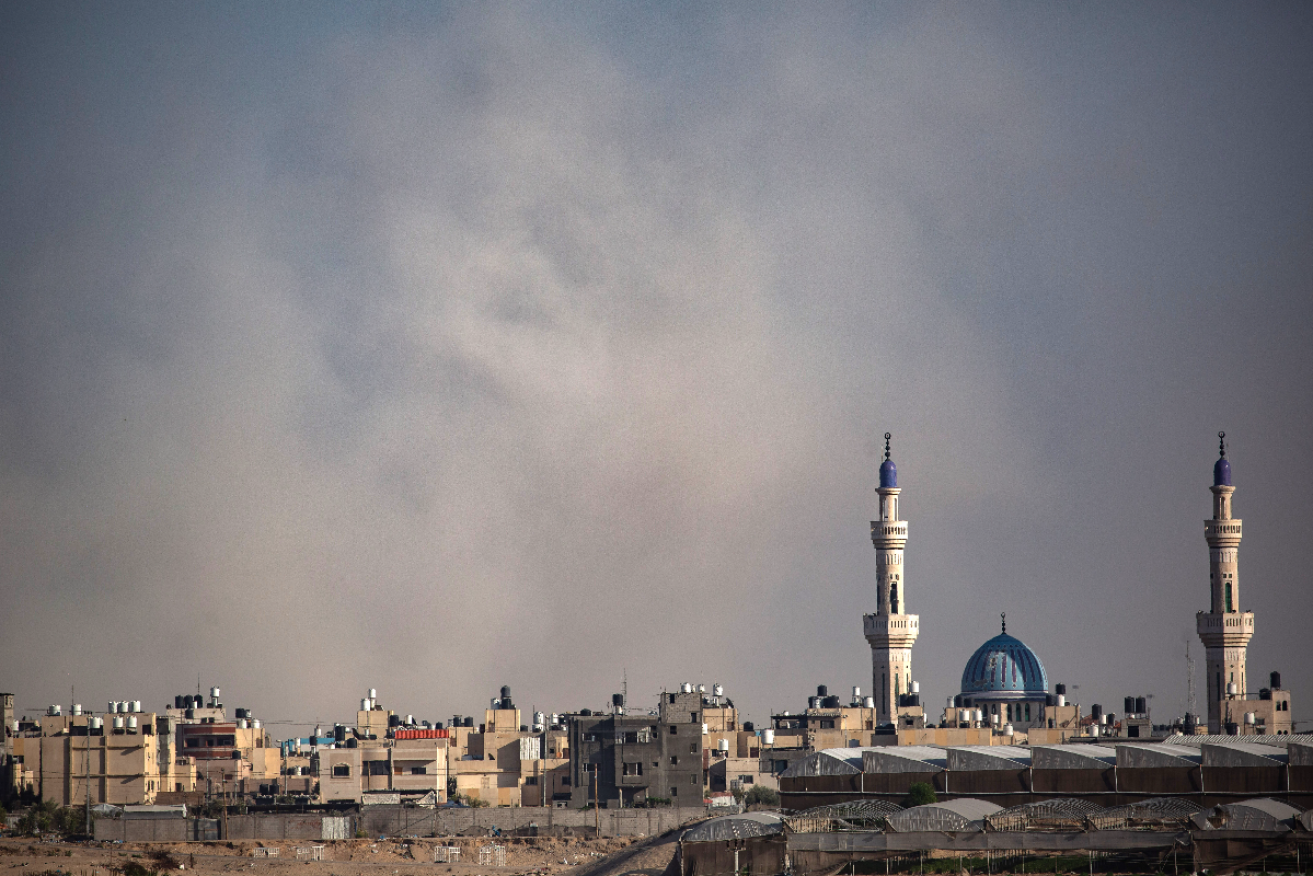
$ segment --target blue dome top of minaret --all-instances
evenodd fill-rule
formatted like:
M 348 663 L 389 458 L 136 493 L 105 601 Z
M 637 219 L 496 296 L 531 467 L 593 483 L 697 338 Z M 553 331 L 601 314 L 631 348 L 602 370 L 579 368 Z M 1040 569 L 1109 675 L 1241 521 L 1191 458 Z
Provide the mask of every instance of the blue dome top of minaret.
M 1219 432 L 1220 457 L 1216 462 L 1214 466 L 1214 486 L 1232 486 L 1231 474 L 1231 470 L 1229 462 L 1225 457 L 1226 450 L 1224 440 L 1225 436 L 1225 432 Z
M 885 438 L 886 442 L 885 449 L 885 458 L 880 467 L 879 472 L 879 486 L 882 488 L 897 488 L 897 471 L 896 466 L 890 457 L 890 445 L 891 433 L 885 432 Z

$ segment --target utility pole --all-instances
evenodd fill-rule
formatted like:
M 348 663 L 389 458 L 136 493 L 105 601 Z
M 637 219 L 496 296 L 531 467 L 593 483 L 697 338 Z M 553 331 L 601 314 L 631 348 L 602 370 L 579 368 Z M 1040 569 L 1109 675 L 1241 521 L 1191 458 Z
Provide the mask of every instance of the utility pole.
M 595 763 L 593 774 L 593 790 L 595 817 L 595 834 L 598 839 L 601 839 L 600 830 L 600 802 L 598 796 L 598 768 L 600 764 Z
M 1194 660 L 1190 652 L 1190 641 L 1187 636 L 1186 643 L 1186 660 L 1188 680 L 1187 685 L 1188 691 L 1187 714 L 1195 715 L 1197 711 L 1195 681 Z

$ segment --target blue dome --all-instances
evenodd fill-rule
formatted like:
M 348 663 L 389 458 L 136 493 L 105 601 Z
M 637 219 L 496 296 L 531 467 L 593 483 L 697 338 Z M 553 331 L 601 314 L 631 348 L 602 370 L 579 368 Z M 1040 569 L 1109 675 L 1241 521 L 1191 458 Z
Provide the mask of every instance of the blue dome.
M 1214 486 L 1232 486 L 1230 463 L 1226 458 L 1222 457 L 1217 460 L 1214 466 Z
M 890 459 L 885 459 L 882 463 L 879 470 L 880 484 L 880 488 L 897 488 L 897 471 L 894 462 Z
M 962 676 L 961 690 L 964 695 L 981 694 L 996 694 L 1001 699 L 1022 699 L 1023 695 L 1045 694 L 1048 690 L 1047 676 L 1041 662 L 1031 649 L 1019 640 L 1005 633 L 991 639 L 978 648 L 967 663 Z

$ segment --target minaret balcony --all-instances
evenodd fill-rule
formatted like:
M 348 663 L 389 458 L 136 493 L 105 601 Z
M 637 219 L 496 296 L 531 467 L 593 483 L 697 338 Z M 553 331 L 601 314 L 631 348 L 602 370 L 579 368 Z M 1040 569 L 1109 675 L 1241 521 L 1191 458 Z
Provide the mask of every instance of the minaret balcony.
M 1214 520 L 1205 520 L 1205 536 L 1209 545 L 1213 547 L 1238 547 L 1242 537 L 1242 521 L 1237 519 Z
M 871 534 L 873 545 L 878 549 L 903 549 L 908 538 L 908 525 L 906 521 L 871 521 Z
M 893 615 L 867 614 L 864 617 L 864 632 L 869 644 L 874 647 L 889 648 L 910 648 L 919 634 L 919 616 L 898 614 Z
M 1210 613 L 1212 612 L 1197 612 L 1197 632 L 1206 647 L 1245 647 L 1254 634 L 1254 613 L 1248 612 Z

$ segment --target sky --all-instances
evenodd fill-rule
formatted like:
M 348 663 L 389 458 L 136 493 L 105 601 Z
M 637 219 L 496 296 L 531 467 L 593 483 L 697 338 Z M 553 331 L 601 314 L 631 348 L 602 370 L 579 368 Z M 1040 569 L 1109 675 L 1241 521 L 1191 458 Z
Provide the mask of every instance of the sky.
M 369 687 L 383 706 L 427 720 L 478 714 L 504 684 L 524 710 L 601 708 L 623 685 L 640 710 L 683 682 L 722 684 L 748 721 L 803 707 L 816 686 L 871 688 L 861 615 L 875 609 L 874 488 L 888 430 L 909 526 L 904 595 L 921 623 L 911 670 L 935 719 L 975 648 L 999 631 L 999 613 L 1074 700 L 1120 713 L 1122 696 L 1148 695 L 1158 722 L 1186 712 L 1190 652 L 1200 712 L 1207 704 L 1194 612 L 1208 609 L 1208 552 L 1203 536 L 1218 430 L 1226 430 L 1241 519 L 1239 604 L 1257 615 L 1248 660 L 1251 692 L 1280 669 L 1302 728 L 1313 729 L 1312 545 L 1313 485 L 1313 9 L 1307 4 L 33 3 L 4 1 L 0 10 L 0 681 L 29 713 L 55 703 L 140 699 L 149 710 L 212 684 L 285 736 L 312 722 L 349 721 Z

